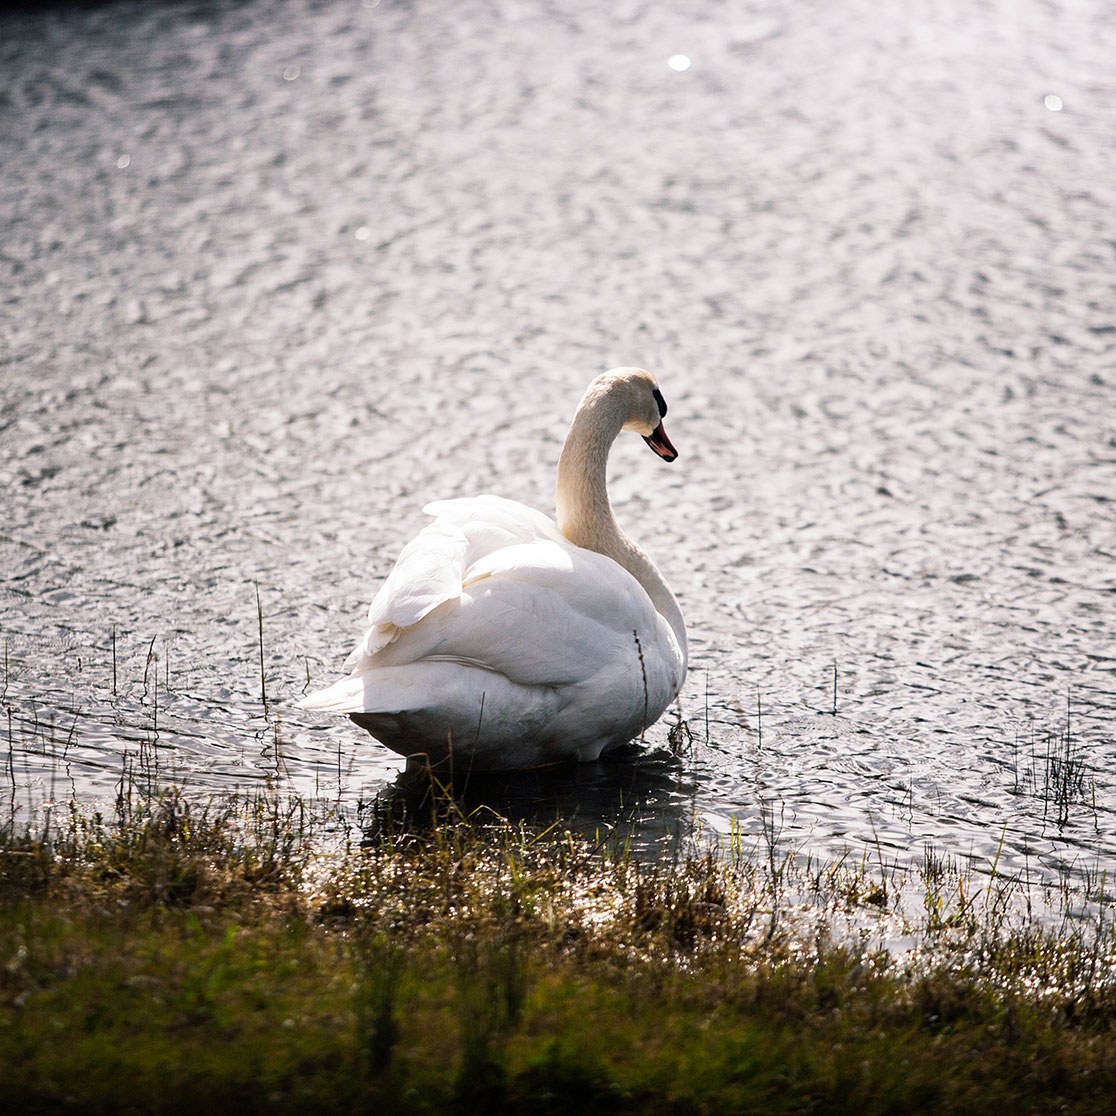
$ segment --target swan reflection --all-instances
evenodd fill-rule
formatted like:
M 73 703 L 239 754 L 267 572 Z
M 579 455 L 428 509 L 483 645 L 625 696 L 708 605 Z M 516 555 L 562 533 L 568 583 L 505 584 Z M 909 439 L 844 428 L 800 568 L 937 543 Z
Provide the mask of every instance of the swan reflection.
M 429 834 L 448 817 L 473 819 L 481 824 L 501 821 L 540 830 L 555 826 L 583 840 L 642 859 L 678 856 L 684 849 L 692 824 L 692 788 L 682 761 L 666 751 L 650 753 L 635 745 L 596 762 L 563 764 L 529 771 L 463 775 L 451 786 L 432 780 L 419 768 L 411 768 L 369 802 L 362 804 L 359 816 L 365 842 L 372 843 L 388 834 Z

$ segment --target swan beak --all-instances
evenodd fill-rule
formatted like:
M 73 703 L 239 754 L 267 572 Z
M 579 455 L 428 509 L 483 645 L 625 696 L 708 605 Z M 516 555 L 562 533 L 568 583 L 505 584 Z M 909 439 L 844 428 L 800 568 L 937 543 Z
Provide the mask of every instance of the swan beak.
M 649 436 L 643 438 L 657 455 L 670 463 L 677 458 L 678 454 L 666 434 L 661 421 Z

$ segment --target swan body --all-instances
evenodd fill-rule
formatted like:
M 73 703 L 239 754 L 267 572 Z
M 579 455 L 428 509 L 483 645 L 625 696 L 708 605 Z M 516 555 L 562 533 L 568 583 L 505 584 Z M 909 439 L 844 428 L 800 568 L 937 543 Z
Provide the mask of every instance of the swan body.
M 677 456 L 661 425 L 666 406 L 652 376 L 639 368 L 608 371 L 593 381 L 578 407 L 558 465 L 557 522 L 524 504 L 490 495 L 433 502 L 423 509 L 435 519 L 406 546 L 369 607 L 369 628 L 344 664 L 350 675 L 298 703 L 304 709 L 343 713 L 397 753 L 477 771 L 522 769 L 565 760 L 590 760 L 637 737 L 674 700 L 686 675 L 687 649 L 684 622 L 675 597 L 650 559 L 619 529 L 604 487 L 608 448 L 622 428 L 634 429 L 667 461 Z

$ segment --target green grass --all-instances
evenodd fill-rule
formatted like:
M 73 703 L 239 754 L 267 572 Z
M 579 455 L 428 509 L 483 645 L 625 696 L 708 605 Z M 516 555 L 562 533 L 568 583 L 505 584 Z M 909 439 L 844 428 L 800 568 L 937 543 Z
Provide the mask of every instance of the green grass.
M 1110 1110 L 1116 1084 L 1116 1005 L 1108 930 L 1056 932 L 1013 916 L 996 879 L 974 882 L 939 860 L 918 880 L 874 877 L 868 867 L 779 861 L 740 849 L 675 865 L 643 865 L 555 830 L 542 833 L 452 812 L 418 830 L 386 822 L 359 845 L 329 840 L 324 819 L 301 804 L 267 796 L 197 804 L 169 792 L 123 797 L 113 818 L 70 816 L 46 834 L 8 829 L 0 842 L 0 1093 L 12 1112 L 187 1113 L 226 1107 L 238 1112 L 837 1113 L 1097 1112 Z M 880 946 L 893 929 L 915 939 L 918 948 L 900 953 Z

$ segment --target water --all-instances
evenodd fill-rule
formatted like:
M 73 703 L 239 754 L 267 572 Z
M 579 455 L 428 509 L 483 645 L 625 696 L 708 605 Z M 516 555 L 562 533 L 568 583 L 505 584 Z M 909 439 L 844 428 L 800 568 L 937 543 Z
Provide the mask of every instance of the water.
M 617 443 L 610 472 L 617 514 L 662 566 L 688 614 L 692 670 L 681 704 L 694 744 L 681 761 L 667 758 L 665 723 L 649 732 L 644 761 L 475 785 L 469 793 L 516 817 L 563 810 L 585 832 L 622 822 L 634 842 L 670 847 L 695 827 L 837 857 L 845 847 L 916 861 L 927 845 L 1036 879 L 1116 866 L 1116 97 L 1103 2 L 701 4 L 692 16 L 646 5 L 247 2 L 69 5 L 0 13 L 0 475 L 5 799 L 21 814 L 48 800 L 109 800 L 125 768 L 213 792 L 270 782 L 351 805 L 393 791 L 402 762 L 350 726 L 294 711 L 299 694 L 336 676 L 372 593 L 432 498 L 492 491 L 548 509 L 564 426 L 589 377 L 614 364 L 640 363 L 659 374 L 681 460 L 667 469 L 634 437 Z M 256 589 L 263 615 L 263 686 Z

